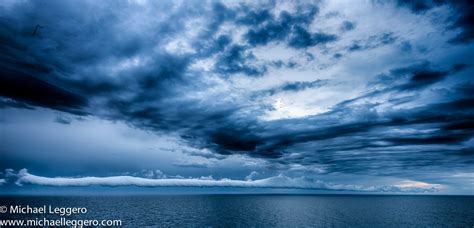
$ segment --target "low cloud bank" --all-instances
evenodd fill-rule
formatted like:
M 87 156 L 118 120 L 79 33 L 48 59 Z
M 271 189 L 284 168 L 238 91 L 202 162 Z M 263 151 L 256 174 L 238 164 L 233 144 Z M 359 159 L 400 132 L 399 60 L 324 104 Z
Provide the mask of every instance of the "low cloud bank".
M 28 173 L 27 169 L 23 169 L 16 173 L 10 172 L 10 177 L 15 176 L 15 178 L 10 178 L 10 182 L 20 186 L 25 185 L 34 185 L 64 187 L 95 186 L 108 186 L 112 187 L 125 186 L 152 187 L 219 187 L 250 188 L 277 188 L 300 189 L 325 190 L 342 191 L 377 192 L 421 193 L 426 193 L 439 191 L 437 187 L 431 185 L 419 187 L 393 185 L 375 186 L 348 185 L 344 184 L 335 184 L 309 178 L 293 178 L 282 175 L 262 179 L 254 180 L 250 179 L 246 180 L 220 179 L 207 178 L 161 179 L 153 179 L 140 177 L 128 176 L 92 177 L 47 177 L 39 176 Z

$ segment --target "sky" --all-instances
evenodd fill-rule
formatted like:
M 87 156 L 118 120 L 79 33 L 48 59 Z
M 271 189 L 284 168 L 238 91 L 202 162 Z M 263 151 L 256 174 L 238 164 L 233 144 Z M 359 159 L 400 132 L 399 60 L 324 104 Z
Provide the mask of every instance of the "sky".
M 144 0 L 112 1 L 45 1 L 7 0 L 0 3 L 0 194 L 22 194 L 82 192 L 121 192 L 172 193 L 215 192 L 273 193 L 462 194 L 474 195 L 474 8 L 469 1 L 418 0 L 358 1 L 150 1 Z

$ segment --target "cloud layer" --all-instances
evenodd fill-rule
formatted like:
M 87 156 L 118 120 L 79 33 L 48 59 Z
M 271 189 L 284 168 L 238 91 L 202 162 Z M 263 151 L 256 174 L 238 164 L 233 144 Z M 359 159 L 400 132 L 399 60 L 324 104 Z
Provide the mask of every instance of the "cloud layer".
M 27 169 L 22 169 L 16 174 L 10 172 L 10 178 L 15 177 L 11 181 L 18 185 L 34 185 L 64 187 L 97 186 L 105 186 L 112 187 L 125 186 L 148 187 L 214 187 L 237 188 L 280 188 L 303 189 L 320 190 L 343 191 L 372 192 L 414 193 L 421 193 L 434 192 L 438 191 L 437 185 L 425 185 L 417 186 L 410 183 L 401 185 L 377 186 L 370 186 L 350 185 L 327 183 L 323 181 L 310 179 L 301 177 L 299 178 L 292 178 L 282 175 L 256 180 L 249 179 L 245 180 L 221 179 L 217 180 L 210 177 L 194 178 L 185 178 L 171 179 L 167 178 L 161 179 L 154 179 L 130 176 L 91 177 L 77 177 L 73 178 L 65 177 L 48 177 L 38 176 L 28 173 Z

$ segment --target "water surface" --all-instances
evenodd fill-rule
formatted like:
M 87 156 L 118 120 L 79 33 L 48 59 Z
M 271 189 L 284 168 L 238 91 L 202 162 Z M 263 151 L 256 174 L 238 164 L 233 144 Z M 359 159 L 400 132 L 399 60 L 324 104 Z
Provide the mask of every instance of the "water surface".
M 134 227 L 140 226 L 213 227 L 250 227 L 306 227 L 310 226 L 327 227 L 468 227 L 474 227 L 474 197 L 470 196 L 383 196 L 351 195 L 159 195 L 155 196 L 29 196 L 25 197 L 13 196 L 0 198 L 1 205 L 27 205 L 34 206 L 51 205 L 55 207 L 87 207 L 87 214 L 68 217 L 78 219 L 121 219 L 124 226 Z M 2 214 L 1 218 L 24 218 L 46 217 L 42 215 L 22 215 Z M 55 216 L 45 215 L 49 218 Z

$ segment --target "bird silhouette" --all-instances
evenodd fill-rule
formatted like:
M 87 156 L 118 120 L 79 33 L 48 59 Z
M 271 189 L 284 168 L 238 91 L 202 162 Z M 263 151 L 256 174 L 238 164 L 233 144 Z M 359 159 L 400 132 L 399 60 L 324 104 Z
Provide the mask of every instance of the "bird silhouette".
M 35 26 L 33 33 L 32 31 L 32 36 L 35 36 L 39 28 L 40 29 L 44 28 L 44 27 L 38 24 Z

